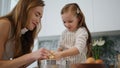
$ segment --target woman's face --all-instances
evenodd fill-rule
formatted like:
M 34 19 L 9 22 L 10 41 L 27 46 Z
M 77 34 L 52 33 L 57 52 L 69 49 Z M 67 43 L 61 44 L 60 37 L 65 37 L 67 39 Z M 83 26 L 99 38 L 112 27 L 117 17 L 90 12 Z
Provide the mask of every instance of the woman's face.
M 29 30 L 33 30 L 34 28 L 38 26 L 41 21 L 41 20 L 43 13 L 43 7 L 41 6 L 36 7 L 31 9 L 30 10 L 28 14 L 27 24 L 26 28 Z
M 63 23 L 64 21 L 64 26 L 70 31 L 76 31 L 77 30 L 79 21 L 77 17 L 70 12 L 67 12 L 65 13 L 62 14 Z

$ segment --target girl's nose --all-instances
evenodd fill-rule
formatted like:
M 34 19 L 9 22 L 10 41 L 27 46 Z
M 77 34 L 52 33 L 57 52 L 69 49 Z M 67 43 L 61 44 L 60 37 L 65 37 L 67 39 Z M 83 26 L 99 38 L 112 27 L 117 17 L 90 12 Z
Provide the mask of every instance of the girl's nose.
M 65 26 L 68 27 L 70 25 L 67 23 L 65 23 Z

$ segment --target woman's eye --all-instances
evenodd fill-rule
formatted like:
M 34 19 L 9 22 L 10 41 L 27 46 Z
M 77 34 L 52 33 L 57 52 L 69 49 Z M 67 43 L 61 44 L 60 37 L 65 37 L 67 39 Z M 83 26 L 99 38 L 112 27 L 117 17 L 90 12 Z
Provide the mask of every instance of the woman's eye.
M 36 14 L 35 13 L 36 17 L 37 17 L 40 15 Z

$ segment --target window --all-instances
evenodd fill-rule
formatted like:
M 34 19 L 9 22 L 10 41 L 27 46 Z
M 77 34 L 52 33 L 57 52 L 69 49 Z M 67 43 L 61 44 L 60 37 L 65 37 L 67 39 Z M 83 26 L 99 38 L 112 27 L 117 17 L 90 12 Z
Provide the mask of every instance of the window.
M 5 15 L 11 11 L 18 1 L 19 0 L 0 0 L 0 16 L 1 16 Z
M 11 0 L 10 10 L 12 10 L 16 4 L 17 4 L 18 0 Z

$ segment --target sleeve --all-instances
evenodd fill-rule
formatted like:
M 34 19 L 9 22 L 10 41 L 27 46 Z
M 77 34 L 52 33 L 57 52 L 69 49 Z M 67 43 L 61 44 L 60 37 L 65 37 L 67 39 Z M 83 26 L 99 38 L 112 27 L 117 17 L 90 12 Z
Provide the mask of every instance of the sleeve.
M 86 45 L 88 37 L 88 33 L 86 29 L 87 28 L 79 28 L 76 33 L 76 34 L 75 47 L 79 50 L 79 54 L 80 53 L 84 52 L 84 50 L 86 47 Z

